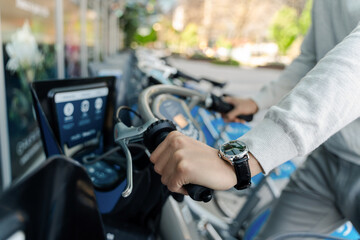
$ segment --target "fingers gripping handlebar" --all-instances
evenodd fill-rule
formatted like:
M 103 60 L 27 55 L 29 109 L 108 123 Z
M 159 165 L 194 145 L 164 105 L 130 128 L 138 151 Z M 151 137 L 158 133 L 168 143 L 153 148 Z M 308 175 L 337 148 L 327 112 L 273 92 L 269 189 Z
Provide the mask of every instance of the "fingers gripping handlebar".
M 196 102 L 204 102 L 206 99 L 206 95 L 200 93 L 192 90 L 173 86 L 159 85 L 154 86 L 146 89 L 140 94 L 138 107 L 140 115 L 145 122 L 142 126 L 136 127 L 127 127 L 124 123 L 120 122 L 115 125 L 114 134 L 115 142 L 123 148 L 126 153 L 128 151 L 127 144 L 131 142 L 137 142 L 143 140 L 148 149 L 152 151 L 163 141 L 170 132 L 176 130 L 176 128 L 172 122 L 167 120 L 158 120 L 154 115 L 149 105 L 151 97 L 162 94 L 173 94 L 188 97 L 194 97 Z M 195 200 L 207 202 L 211 200 L 213 191 L 208 188 L 192 184 L 189 184 L 184 186 L 191 198 Z M 132 188 L 132 161 L 128 153 L 127 158 L 127 186 L 123 193 L 123 197 L 126 197 L 130 195 Z
M 234 106 L 231 104 L 224 101 L 219 97 L 214 95 L 211 95 L 212 101 L 212 102 L 211 106 L 207 109 L 222 113 L 227 113 L 233 110 Z M 253 116 L 252 114 L 250 115 L 237 115 L 237 118 L 242 119 L 249 122 L 253 120 Z
M 175 124 L 168 120 L 158 120 L 154 115 L 149 105 L 151 98 L 161 94 L 172 94 L 184 97 L 190 97 L 193 101 L 188 105 L 200 103 L 208 109 L 223 112 L 230 111 L 233 107 L 232 105 L 225 102 L 220 98 L 213 95 L 211 95 L 184 88 L 167 85 L 156 85 L 146 89 L 140 94 L 138 108 L 140 114 L 145 122 L 141 127 L 128 127 L 121 122 L 117 123 L 115 127 L 115 142 L 123 148 L 125 152 L 128 151 L 127 146 L 128 142 L 135 142 L 140 140 L 144 140 L 144 144 L 151 152 L 155 150 L 158 145 L 163 141 L 170 132 L 176 130 Z M 202 186 L 191 184 L 189 184 L 184 186 L 191 198 L 195 200 L 207 202 L 211 200 L 213 192 L 213 190 Z M 126 189 L 123 193 L 124 198 L 131 193 L 132 183 L 132 164 L 131 157 L 127 153 L 128 165 L 127 169 L 128 183 Z M 249 121 L 253 118 L 251 114 L 250 117 L 246 116 L 241 116 L 241 118 Z
M 158 120 L 154 118 L 142 125 L 144 126 L 136 127 L 127 127 L 124 123 L 120 122 L 116 124 L 114 134 L 115 138 L 115 142 L 122 147 L 125 153 L 129 152 L 127 146 L 128 142 L 135 142 L 143 139 L 145 145 L 151 152 L 155 150 L 158 145 L 163 141 L 170 132 L 176 130 L 175 125 L 171 121 L 167 120 Z M 193 184 L 189 184 L 184 186 L 188 193 L 191 198 L 197 201 L 202 201 L 207 202 L 211 200 L 212 196 L 213 190 L 208 188 Z M 129 196 L 132 190 L 132 159 L 130 154 L 126 154 L 127 161 L 127 184 L 126 188 L 123 192 L 122 196 L 125 197 Z
M 154 151 L 159 144 L 164 140 L 171 131 L 175 131 L 176 129 L 175 125 L 171 121 L 165 120 L 160 120 L 151 124 L 148 128 L 144 133 L 144 145 L 148 148 L 150 152 Z M 191 198 L 197 201 L 202 201 L 207 202 L 212 199 L 213 190 L 205 187 L 193 184 L 188 184 L 184 186 L 188 193 Z

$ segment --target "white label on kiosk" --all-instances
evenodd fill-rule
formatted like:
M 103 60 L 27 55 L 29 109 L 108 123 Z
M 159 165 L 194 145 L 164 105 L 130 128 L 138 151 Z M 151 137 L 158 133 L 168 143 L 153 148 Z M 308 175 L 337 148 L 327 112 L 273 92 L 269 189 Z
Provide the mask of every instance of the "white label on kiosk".
M 57 103 L 73 101 L 81 100 L 91 98 L 106 96 L 108 95 L 109 90 L 107 87 L 103 87 L 103 88 L 92 89 L 75 91 L 59 93 L 56 94 L 54 99 L 55 103 Z

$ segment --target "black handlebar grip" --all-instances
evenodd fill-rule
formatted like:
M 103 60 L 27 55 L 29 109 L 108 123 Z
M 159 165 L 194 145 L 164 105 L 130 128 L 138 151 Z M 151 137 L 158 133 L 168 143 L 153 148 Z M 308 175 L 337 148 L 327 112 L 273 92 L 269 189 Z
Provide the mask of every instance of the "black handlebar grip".
M 209 202 L 212 198 L 213 193 L 213 189 L 208 188 L 198 185 L 192 184 L 188 184 L 184 186 L 188 193 L 191 198 L 197 201 Z
M 153 152 L 156 148 L 166 137 L 170 132 L 176 130 L 176 126 L 172 122 L 168 120 L 160 120 L 148 126 L 148 129 L 144 133 L 144 143 L 150 152 Z M 188 184 L 183 187 L 187 190 L 189 195 L 193 200 L 207 202 L 212 199 L 213 190 L 206 187 L 201 186 L 193 184 Z
M 227 82 L 220 81 L 214 80 L 206 77 L 202 77 L 199 79 L 210 83 L 214 86 L 216 87 L 223 88 L 226 86 Z
M 201 82 L 200 81 L 199 79 L 189 75 L 185 73 L 178 70 L 177 69 L 177 73 L 174 74 L 174 77 L 180 77 L 190 80 L 197 82 Z
M 221 98 L 212 94 L 211 96 L 212 100 L 212 105 L 207 109 L 213 110 L 217 112 L 223 113 L 227 113 L 231 111 L 234 107 L 232 104 L 226 102 Z M 237 118 L 242 119 L 249 122 L 253 120 L 253 114 L 249 115 L 237 115 Z

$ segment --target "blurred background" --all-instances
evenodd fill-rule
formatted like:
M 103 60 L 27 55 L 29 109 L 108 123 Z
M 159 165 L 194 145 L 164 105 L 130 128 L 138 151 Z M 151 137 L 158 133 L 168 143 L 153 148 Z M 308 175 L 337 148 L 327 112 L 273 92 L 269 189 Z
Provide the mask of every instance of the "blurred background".
M 44 236 L 66 239 L 82 236 L 71 233 L 73 228 L 95 239 L 91 230 L 102 234 L 105 226 L 107 239 L 153 239 L 159 232 L 163 239 L 216 239 L 238 237 L 242 239 L 253 239 L 268 215 L 271 204 L 276 199 L 292 172 L 304 159 L 294 158 L 264 178 L 253 178 L 254 190 L 239 192 L 215 192 L 211 203 L 203 210 L 185 199 L 185 203 L 177 203 L 165 193 L 159 179 L 148 159 L 146 146 L 134 143 L 134 171 L 125 169 L 125 155 L 114 146 L 115 108 L 117 121 L 121 110 L 126 110 L 128 122 L 135 126 L 142 121 L 133 114 L 140 108 L 137 104 L 141 91 L 155 84 L 165 84 L 185 87 L 216 96 L 231 95 L 245 98 L 256 93 L 268 82 L 278 78 L 282 71 L 300 52 L 300 46 L 310 26 L 312 0 L 0 0 L 0 239 L 9 239 L 6 231 L 19 233 L 32 239 L 50 239 Z M 204 131 L 207 144 L 216 148 L 225 140 L 236 139 L 262 120 L 267 109 L 260 110 L 249 124 L 225 123 L 219 113 L 209 112 L 197 107 L 191 108 L 191 113 L 199 125 L 199 130 L 187 115 L 187 102 L 165 95 L 152 102 L 153 111 L 166 101 L 172 103 L 158 112 L 177 123 L 178 127 L 191 136 L 198 136 Z M 78 173 L 63 165 L 55 175 L 51 169 L 40 180 L 33 181 L 28 186 L 25 177 L 46 168 L 50 156 L 62 153 L 84 165 L 90 179 L 81 180 Z M 360 239 L 349 221 L 335 232 L 336 236 Z M 121 197 L 126 184 L 131 182 L 131 173 L 134 173 L 133 193 L 129 198 Z M 71 232 L 70 237 L 60 237 L 56 234 Z M 26 191 L 13 188 L 24 183 Z M 91 207 L 96 216 L 92 218 L 88 214 Z M 3 198 L 8 192 L 16 198 Z M 56 93 L 63 97 L 56 103 Z M 163 205 L 166 199 L 172 199 L 170 204 Z M 81 218 L 72 218 L 72 213 L 78 214 Z M 264 191 L 256 186 L 270 187 Z M 92 96 L 96 89 L 103 91 Z M 130 187 L 123 192 L 128 195 Z M 92 227 L 87 222 L 95 221 Z M 103 214 L 98 222 L 99 213 Z M 36 237 L 36 228 L 40 237 Z M 92 185 L 83 184 L 91 181 Z
M 34 116 L 29 83 L 49 79 L 75 78 L 91 76 L 89 67 L 91 63 L 100 63 L 114 55 L 140 48 L 157 49 L 173 59 L 178 59 L 185 69 L 195 74 L 199 68 L 213 76 L 228 76 L 228 80 L 239 81 L 233 76 L 242 76 L 247 79 L 247 84 L 258 88 L 270 78 L 274 78 L 280 73 L 266 72 L 256 75 L 261 81 L 255 81 L 255 75 L 246 75 L 241 69 L 258 68 L 282 69 L 298 54 L 300 45 L 310 23 L 311 0 L 11 0 L 7 1 L 1 0 L 0 5 L 0 41 L 3 45 L 0 49 L 0 139 L 1 169 L 0 186 L 6 188 L 13 181 L 43 160 L 44 156 L 38 124 Z M 231 71 L 227 68 L 220 67 L 233 67 Z M 248 89 L 242 91 L 247 94 Z
M 282 66 L 298 55 L 300 45 L 310 23 L 311 0 L 279 0 L 275 1 L 259 0 L 239 0 L 235 1 L 227 0 L 181 0 L 177 1 L 157 1 L 156 4 L 148 2 L 145 8 L 138 4 L 127 5 L 126 9 L 131 8 L 130 12 L 125 11 L 125 15 L 121 19 L 124 29 L 125 39 L 124 44 L 131 47 L 144 46 L 167 49 L 172 53 L 192 59 L 207 60 L 221 64 L 260 66 L 267 65 Z M 136 14 L 148 19 L 137 22 L 132 20 L 137 19 Z M 132 33 L 129 25 L 138 29 Z
M 86 65 L 88 61 L 99 60 L 122 49 L 144 46 L 150 48 L 165 49 L 171 53 L 187 58 L 210 61 L 221 64 L 259 66 L 272 65 L 282 67 L 298 54 L 300 44 L 310 24 L 311 0 L 147 0 L 32 0 L 0 1 L 1 15 L 1 32 L 3 45 L 10 42 L 15 33 L 27 23 L 45 61 L 39 67 L 43 78 L 59 75 L 65 70 L 65 77 L 79 76 L 86 74 Z M 59 54 L 65 59 L 65 66 L 60 65 L 62 61 Z M 59 49 L 62 43 L 65 50 Z

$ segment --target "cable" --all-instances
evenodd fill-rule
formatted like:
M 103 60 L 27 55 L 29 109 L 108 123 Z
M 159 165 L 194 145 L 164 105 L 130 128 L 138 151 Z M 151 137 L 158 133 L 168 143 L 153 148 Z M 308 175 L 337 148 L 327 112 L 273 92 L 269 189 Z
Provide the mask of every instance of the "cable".
M 94 159 L 89 161 L 86 160 L 82 163 L 84 164 L 88 164 L 90 165 L 97 162 L 102 160 L 107 157 L 108 157 L 112 154 L 120 150 L 123 150 L 122 147 L 118 146 L 109 150 L 103 154 L 99 156 Z M 151 154 L 150 153 L 146 147 L 140 144 L 134 143 L 130 143 L 132 144 L 128 144 L 128 147 L 136 147 L 141 149 L 144 150 L 144 151 L 148 158 Z M 115 160 L 115 158 L 114 157 L 113 161 L 117 162 L 119 162 Z M 119 158 L 119 157 L 120 156 L 116 157 Z
M 324 239 L 343 240 L 347 240 L 347 239 L 328 235 L 311 233 L 301 232 L 292 232 L 294 233 L 290 233 L 280 234 L 273 237 L 268 238 L 265 240 L 281 240 L 295 238 L 295 237 L 300 238 L 313 238 Z
M 89 161 L 85 161 L 84 164 L 92 164 L 102 160 L 104 158 L 120 150 L 122 150 L 122 147 L 118 146 L 116 147 L 115 147 L 111 149 L 103 154 L 99 156 L 93 160 Z
M 117 151 L 122 150 L 122 147 L 118 146 L 113 148 L 101 155 L 97 157 L 93 160 L 89 161 L 84 161 L 84 164 L 92 164 L 100 161 L 106 157 L 107 157 Z M 120 106 L 117 110 L 116 114 L 116 118 L 118 122 L 121 122 L 120 116 L 119 116 L 121 111 L 124 110 L 125 110 L 129 111 L 133 113 L 138 117 L 141 119 L 142 119 L 141 115 L 129 107 L 127 106 Z M 141 145 L 137 145 L 138 148 Z M 148 152 L 147 155 L 149 156 Z M 131 144 L 128 145 L 131 146 Z M 134 145 L 135 147 L 135 144 Z
M 120 106 L 117 110 L 116 114 L 116 118 L 118 122 L 122 122 L 120 117 L 120 113 L 122 110 L 126 110 L 131 112 L 135 114 L 136 116 L 142 120 L 142 119 L 141 115 L 129 107 L 127 106 Z
M 137 147 L 143 150 L 144 150 L 144 151 L 147 156 L 148 157 L 150 158 L 151 153 L 149 151 L 144 145 L 137 143 L 132 143 L 127 145 L 129 146 L 127 147 Z

